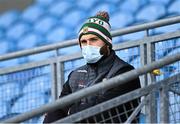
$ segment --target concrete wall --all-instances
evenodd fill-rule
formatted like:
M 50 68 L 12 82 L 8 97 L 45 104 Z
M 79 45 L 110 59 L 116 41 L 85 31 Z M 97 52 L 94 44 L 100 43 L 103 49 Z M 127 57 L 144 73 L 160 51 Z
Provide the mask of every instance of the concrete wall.
M 34 0 L 0 0 L 0 14 L 4 12 L 9 10 L 14 9 L 22 10 L 28 6 L 33 3 Z

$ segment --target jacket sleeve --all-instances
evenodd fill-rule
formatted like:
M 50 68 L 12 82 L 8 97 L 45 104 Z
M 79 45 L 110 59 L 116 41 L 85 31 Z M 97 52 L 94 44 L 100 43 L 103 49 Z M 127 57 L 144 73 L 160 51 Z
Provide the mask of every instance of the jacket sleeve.
M 45 116 L 43 123 L 50 123 L 60 119 L 67 116 L 68 114 L 69 106 L 62 109 L 60 109 L 50 112 L 46 113 Z M 69 85 L 69 82 L 66 82 L 63 87 L 63 89 L 59 98 L 60 98 L 69 94 L 72 93 L 71 89 Z
M 114 88 L 108 90 L 103 93 L 103 95 L 100 95 L 98 98 L 98 103 L 100 103 L 113 98 L 129 92 L 139 88 L 142 86 L 140 86 L 140 82 L 139 78 L 137 78 L 124 84 L 118 86 Z M 133 69 L 135 69 L 131 66 L 126 66 L 122 68 L 113 76 L 116 76 L 120 74 L 124 73 Z

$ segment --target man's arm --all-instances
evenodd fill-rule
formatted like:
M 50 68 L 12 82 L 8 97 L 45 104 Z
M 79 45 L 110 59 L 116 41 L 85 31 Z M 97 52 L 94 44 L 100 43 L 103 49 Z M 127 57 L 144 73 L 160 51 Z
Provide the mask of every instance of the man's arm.
M 45 115 L 45 119 L 44 119 L 43 123 L 50 123 L 60 119 L 67 116 L 68 114 L 69 107 L 69 106 L 62 109 L 60 109 L 50 112 Z M 71 89 L 68 82 L 66 82 L 63 87 L 63 89 L 59 98 L 60 98 L 69 94 L 72 93 Z
M 113 98 L 129 92 L 139 88 L 142 86 L 140 86 L 140 82 L 139 78 L 137 78 L 133 80 L 125 83 L 125 84 L 120 85 L 114 88 L 108 90 L 104 92 L 104 94 L 98 97 L 98 101 L 100 101 L 97 103 L 100 103 Z M 127 72 L 133 69 L 135 69 L 131 66 L 127 66 L 123 68 L 120 68 L 122 69 L 118 71 L 114 76 L 116 76 L 123 73 Z

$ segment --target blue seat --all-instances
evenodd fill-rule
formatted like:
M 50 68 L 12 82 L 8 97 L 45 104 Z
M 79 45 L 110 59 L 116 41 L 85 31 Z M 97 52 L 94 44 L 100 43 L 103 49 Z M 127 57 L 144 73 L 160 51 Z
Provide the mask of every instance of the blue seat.
M 30 6 L 23 11 L 21 18 L 26 21 L 30 23 L 34 23 L 35 22 L 45 13 L 45 9 L 44 9 L 41 7 L 35 5 L 31 5 L 33 6 Z
M 118 11 L 116 10 L 117 6 L 118 5 L 107 3 L 109 2 L 102 2 L 104 3 L 100 3 L 95 6 L 94 9 L 91 10 L 90 14 L 91 16 L 94 15 L 99 11 L 107 11 L 110 15 L 114 13 L 112 12 Z
M 172 24 L 174 25 L 165 26 L 154 29 L 154 33 L 162 33 L 173 32 L 179 30 L 180 30 L 180 24 Z
M 34 27 L 35 31 L 38 31 L 36 32 L 44 34 L 47 33 L 50 29 L 51 31 L 51 29 L 57 22 L 57 20 L 55 18 L 48 16 L 45 17 L 39 20 L 38 21 L 35 25 Z
M 73 68 L 73 62 L 71 61 L 68 61 L 64 62 L 64 69 L 65 71 L 69 70 Z
M 142 3 L 136 0 L 127 0 L 123 2 L 120 6 L 120 10 L 123 11 L 127 12 L 134 13 L 138 10 L 141 4 Z M 132 6 L 134 7 L 129 7 Z
M 20 86 L 18 82 L 6 82 L 5 84 L 1 84 L 0 89 L 1 94 L 0 95 L 0 99 L 3 100 L 9 101 L 10 100 L 14 99 L 20 95 L 21 93 Z
M 150 0 L 148 1 L 156 4 L 157 4 L 170 5 L 168 4 L 172 1 L 170 0 L 157 0 L 159 1 L 155 0 Z
M 71 11 L 66 15 L 64 15 L 64 16 L 61 21 L 62 21 L 62 25 L 66 26 L 68 29 L 68 27 L 73 29 L 76 28 L 75 29 L 79 27 L 76 27 L 80 22 L 81 24 L 81 22 L 85 17 L 86 13 L 85 13 L 82 11 L 78 9 L 76 9 Z M 73 19 L 73 21 L 69 21 L 72 20 Z
M 112 42 L 114 44 L 120 43 L 123 42 L 122 37 L 116 36 L 118 37 L 113 37 Z
M 5 29 L 10 28 L 11 25 L 17 20 L 19 16 L 19 12 L 17 11 L 8 11 L 4 13 L 5 14 L 0 15 L 0 28 L 1 28 Z
M 139 124 L 143 124 L 146 123 L 146 115 L 142 113 L 140 113 L 140 115 Z
M 0 118 L 0 121 L 4 121 L 5 120 L 13 117 L 19 115 L 19 113 L 7 113 L 7 114 Z
M 176 0 L 169 6 L 168 11 L 170 13 L 175 13 L 173 12 L 178 13 L 179 16 L 180 14 L 180 8 L 179 10 L 180 5 L 180 1 L 178 0 Z
M 90 11 L 93 6 L 93 9 L 96 4 L 97 6 L 98 0 L 78 0 L 76 3 L 77 7 L 82 9 L 86 11 L 87 10 L 88 11 L 89 9 Z M 88 3 L 88 4 L 87 5 L 87 3 Z M 88 14 L 88 13 L 87 12 L 87 14 Z
M 127 62 L 128 62 L 129 56 L 130 56 L 129 53 L 128 49 L 123 49 L 125 50 L 116 51 L 116 54 L 123 60 Z
M 49 8 L 49 12 L 50 14 L 55 16 L 58 17 L 62 18 L 63 15 L 66 15 L 69 10 L 72 6 L 72 3 L 70 3 L 66 1 L 57 1 L 52 4 L 51 5 Z
M 8 112 L 8 107 L 9 107 L 6 101 L 0 100 L 0 121 L 1 121 L 3 116 L 5 116 Z
M 75 46 L 62 48 L 58 50 L 58 51 L 60 55 L 71 54 L 78 52 L 80 52 L 80 46 L 78 45 Z
M 117 12 L 112 15 L 110 19 L 110 22 L 112 29 L 116 29 L 124 27 L 133 22 L 133 17 L 131 13 L 126 13 L 125 11 L 125 13 L 117 11 Z
M 0 28 L 0 39 L 4 37 L 4 30 Z
M 35 92 L 31 93 L 25 94 L 16 101 L 12 107 L 11 110 L 12 113 L 23 113 L 39 107 L 45 104 L 46 103 L 46 99 L 45 95 L 37 92 Z
M 4 39 L 0 39 L 0 55 L 4 54 L 8 52 L 8 48 L 9 44 L 6 40 L 5 42 Z
M 52 43 L 53 42 L 58 42 L 64 40 L 68 37 L 69 33 L 69 32 L 66 28 L 62 26 L 59 26 L 53 30 L 49 31 L 47 34 L 47 41 Z
M 134 55 L 130 57 L 128 61 L 128 63 L 132 65 L 136 68 L 140 67 L 141 66 L 140 57 L 139 55 Z
M 13 60 L 1 61 L 0 64 L 0 68 L 11 67 L 19 64 L 19 63 L 18 59 L 11 59 Z
M 122 1 L 118 0 L 105 0 L 103 1 L 110 3 L 108 4 L 113 4 L 117 5 L 122 4 Z
M 38 42 L 43 41 L 43 39 L 42 41 L 43 37 L 37 33 L 33 32 L 35 33 L 29 33 L 21 38 L 18 42 L 17 47 L 20 49 L 26 49 L 35 47 Z
M 51 89 L 51 79 L 50 75 L 46 74 L 38 76 L 37 76 L 33 78 L 28 82 L 27 81 L 27 85 L 23 88 L 23 92 L 24 94 L 26 93 L 37 92 L 41 92 L 43 93 Z
M 8 81 L 8 77 L 5 73 L 4 75 L 0 75 L 0 85 L 7 82 Z
M 36 3 L 34 4 L 41 6 L 48 6 L 52 4 L 55 0 L 37 0 L 35 1 Z
M 145 36 L 145 32 L 143 31 L 139 32 L 138 32 L 127 34 L 122 36 L 122 39 L 126 41 L 129 40 L 137 40 L 143 38 Z
M 49 51 L 51 52 L 46 52 L 42 53 L 29 56 L 28 59 L 30 62 L 37 61 L 42 61 L 42 60 L 50 58 L 55 56 L 55 51 Z
M 155 4 L 151 3 L 153 4 L 148 4 L 147 6 L 143 6 L 145 7 L 139 12 L 138 13 L 136 17 L 137 20 L 140 20 L 153 21 L 159 18 L 164 15 L 165 15 L 166 9 L 165 11 L 165 6 L 164 6 L 160 4 Z
M 11 38 L 9 39 L 17 40 L 24 34 L 28 31 L 30 27 L 29 26 L 29 25 L 23 22 L 19 22 L 15 24 L 10 28 L 9 29 L 7 32 L 7 37 Z

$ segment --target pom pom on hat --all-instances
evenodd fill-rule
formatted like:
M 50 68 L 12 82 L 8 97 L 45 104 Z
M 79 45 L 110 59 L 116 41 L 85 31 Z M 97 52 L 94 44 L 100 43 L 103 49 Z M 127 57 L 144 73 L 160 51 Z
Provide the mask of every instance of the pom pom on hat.
M 111 49 L 112 47 L 112 37 L 110 33 L 110 29 L 111 27 L 109 23 L 109 15 L 108 13 L 104 11 L 102 11 L 98 12 L 95 16 L 91 17 L 89 17 L 87 21 L 84 23 L 79 32 L 79 42 L 81 38 L 81 37 L 86 34 L 93 34 L 97 36 L 109 46 L 110 46 Z

